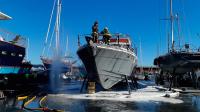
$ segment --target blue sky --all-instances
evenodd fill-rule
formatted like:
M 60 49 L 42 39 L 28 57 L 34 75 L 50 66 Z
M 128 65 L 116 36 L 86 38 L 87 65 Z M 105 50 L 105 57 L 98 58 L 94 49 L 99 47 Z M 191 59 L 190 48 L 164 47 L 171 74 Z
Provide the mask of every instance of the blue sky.
M 140 66 L 142 60 L 142 64 L 148 66 L 153 65 L 153 59 L 159 54 L 163 54 L 167 52 L 167 41 L 166 37 L 169 27 L 168 22 L 159 20 L 168 17 L 169 6 L 169 0 L 63 0 L 62 10 L 61 25 L 61 38 L 62 42 L 65 42 L 66 36 L 69 35 L 69 48 L 71 53 L 77 58 L 76 54 L 77 46 L 77 34 L 87 34 L 91 32 L 91 27 L 94 21 L 97 20 L 99 21 L 99 30 L 103 29 L 106 25 L 112 33 L 120 32 L 121 33 L 125 33 L 131 35 L 133 43 L 137 46 L 139 51 L 140 42 L 141 40 L 142 52 L 142 59 L 138 50 L 139 64 Z M 0 11 L 4 12 L 13 18 L 12 20 L 8 21 L 0 21 L 0 27 L 15 33 L 20 34 L 30 39 L 29 58 L 32 63 L 36 64 L 41 63 L 40 58 L 44 44 L 46 34 L 50 16 L 54 0 L 0 0 Z M 197 35 L 197 33 L 200 33 L 200 14 L 199 10 L 200 0 L 174 0 L 174 12 L 180 14 L 181 34 L 184 42 L 190 42 L 194 47 L 198 48 L 200 39 Z

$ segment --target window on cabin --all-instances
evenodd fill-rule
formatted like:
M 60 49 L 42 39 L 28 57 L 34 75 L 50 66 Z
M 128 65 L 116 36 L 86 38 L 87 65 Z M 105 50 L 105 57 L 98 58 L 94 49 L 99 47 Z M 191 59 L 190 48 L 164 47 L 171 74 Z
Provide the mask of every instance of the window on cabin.
M 19 57 L 23 57 L 23 55 L 21 54 L 19 54 Z
M 11 53 L 11 56 L 16 56 L 16 53 Z
M 6 55 L 8 53 L 5 51 L 0 52 L 4 55 Z

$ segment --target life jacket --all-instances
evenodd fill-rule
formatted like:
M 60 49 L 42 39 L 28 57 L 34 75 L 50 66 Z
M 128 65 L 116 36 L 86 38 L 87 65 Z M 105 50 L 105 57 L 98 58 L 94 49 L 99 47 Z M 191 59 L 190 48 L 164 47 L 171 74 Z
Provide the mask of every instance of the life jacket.
M 103 32 L 103 36 L 107 36 L 111 37 L 111 35 L 107 29 L 104 29 Z

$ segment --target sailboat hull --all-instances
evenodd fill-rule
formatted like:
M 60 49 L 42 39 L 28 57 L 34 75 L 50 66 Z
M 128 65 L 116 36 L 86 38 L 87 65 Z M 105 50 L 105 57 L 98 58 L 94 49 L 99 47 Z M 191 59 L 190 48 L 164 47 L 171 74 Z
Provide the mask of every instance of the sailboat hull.
M 77 53 L 80 58 L 85 66 L 86 70 L 87 71 L 89 80 L 95 81 L 99 82 L 104 89 L 108 89 L 110 88 L 119 82 L 125 79 L 125 76 L 130 76 L 132 73 L 136 65 L 137 59 L 136 55 L 130 50 L 116 46 L 112 47 L 110 46 L 102 45 L 92 46 L 86 45 L 81 47 L 80 47 Z
M 154 59 L 154 65 L 156 65 L 160 67 L 163 72 L 166 72 L 178 74 L 183 74 L 187 72 L 192 72 L 199 68 L 200 68 L 200 52 L 171 52 L 169 53 L 165 54 L 167 55 L 160 56 Z
M 45 65 L 46 70 L 51 71 L 59 71 L 59 73 L 65 73 L 70 72 L 71 68 L 70 70 L 70 65 L 68 65 L 68 64 L 63 62 L 59 60 L 51 60 L 43 58 L 40 59 L 42 60 L 44 67 Z M 55 69 L 57 70 L 54 70 Z

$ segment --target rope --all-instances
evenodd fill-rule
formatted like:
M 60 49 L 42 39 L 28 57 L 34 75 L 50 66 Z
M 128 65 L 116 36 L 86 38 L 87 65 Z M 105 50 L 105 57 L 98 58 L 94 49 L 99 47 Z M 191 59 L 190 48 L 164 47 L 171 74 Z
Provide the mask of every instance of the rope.
M 54 29 L 50 39 L 50 42 L 47 52 L 49 55 L 49 51 L 52 45 L 53 38 L 55 31 L 55 26 L 54 24 Z
M 50 29 L 52 19 L 55 6 L 56 2 L 56 0 L 54 0 L 53 8 L 52 9 L 50 18 L 48 28 L 45 39 L 45 45 L 43 49 L 42 56 L 44 55 L 45 49 L 48 39 L 48 37 Z

